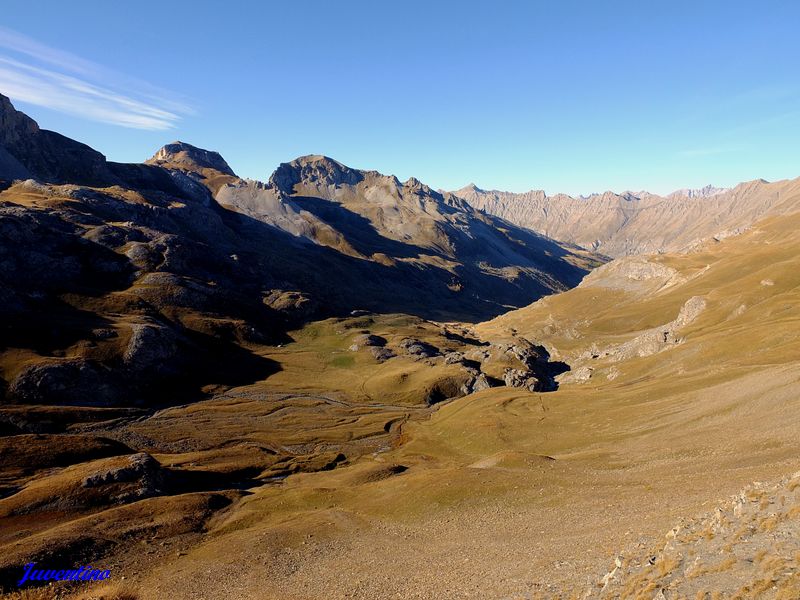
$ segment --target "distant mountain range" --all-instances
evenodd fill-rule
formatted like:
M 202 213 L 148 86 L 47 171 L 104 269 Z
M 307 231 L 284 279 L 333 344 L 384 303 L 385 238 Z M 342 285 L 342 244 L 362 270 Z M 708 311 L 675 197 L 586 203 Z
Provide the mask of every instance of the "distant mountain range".
M 706 197 L 714 196 L 728 192 L 731 188 L 719 188 L 709 184 L 701 188 L 692 189 L 688 188 L 679 189 L 667 195 L 668 198 L 685 197 L 689 198 Z
M 555 239 L 570 243 L 613 257 L 636 254 L 669 252 L 687 250 L 700 241 L 714 237 L 724 237 L 742 230 L 763 216 L 785 212 L 786 208 L 781 206 L 785 198 L 800 187 L 798 179 L 771 183 L 762 180 L 744 182 L 730 189 L 707 186 L 700 189 L 682 189 L 665 196 L 642 192 L 605 193 L 576 198 L 563 194 L 548 196 L 541 190 L 519 193 L 485 190 L 469 185 L 453 193 L 478 209 Z

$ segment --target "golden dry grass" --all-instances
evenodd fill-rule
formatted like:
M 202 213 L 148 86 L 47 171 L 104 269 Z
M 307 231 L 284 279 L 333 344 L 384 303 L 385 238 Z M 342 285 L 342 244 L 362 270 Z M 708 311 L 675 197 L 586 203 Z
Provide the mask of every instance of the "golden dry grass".
M 256 550 L 248 544 L 252 539 L 277 539 L 301 568 L 289 575 L 279 569 L 261 573 L 273 586 L 268 598 L 296 591 L 311 597 L 327 589 L 339 594 L 351 588 L 355 572 L 375 597 L 384 597 L 373 577 L 356 565 L 372 563 L 389 590 L 408 594 L 417 571 L 434 575 L 428 562 L 417 557 L 436 557 L 437 586 L 512 592 L 503 572 L 525 573 L 534 581 L 571 587 L 594 571 L 608 553 L 627 544 L 627 531 L 658 536 L 683 514 L 694 514 L 709 497 L 731 494 L 755 479 L 776 477 L 797 467 L 800 384 L 796 372 L 800 336 L 795 335 L 800 311 L 800 273 L 794 268 L 800 219 L 797 215 L 761 223 L 756 230 L 687 256 L 663 256 L 652 259 L 675 269 L 684 280 L 661 291 L 610 289 L 601 281 L 547 299 L 477 327 L 484 339 L 507 339 L 513 331 L 554 348 L 569 361 L 575 361 L 589 346 L 623 343 L 645 329 L 673 320 L 688 297 L 705 296 L 708 308 L 681 333 L 686 342 L 659 353 L 612 364 L 599 360 L 588 383 L 565 385 L 555 394 L 534 394 L 507 388 L 491 389 L 442 406 L 426 421 L 411 421 L 403 427 L 401 447 L 329 473 L 293 476 L 278 488 L 259 489 L 218 522 L 210 541 L 191 555 L 190 568 L 199 578 L 221 548 L 234 555 L 267 556 L 277 548 L 267 541 Z M 325 322 L 295 333 L 298 343 L 269 354 L 286 368 L 269 382 L 284 388 L 335 389 L 370 401 L 370 383 L 382 372 L 359 357 L 345 369 L 321 359 L 345 351 L 345 341 Z M 409 467 L 403 473 L 375 479 L 370 474 L 384 461 Z M 709 564 L 706 576 L 724 576 L 733 556 Z M 553 570 L 551 560 L 565 555 L 581 566 L 569 571 Z M 643 580 L 629 588 L 629 597 L 655 593 L 652 583 Z M 401 401 L 415 402 L 387 379 L 378 386 Z M 371 324 L 368 329 L 386 337 L 408 325 Z M 310 536 L 328 550 L 319 556 L 297 541 Z M 677 566 L 669 561 L 654 565 L 654 575 L 666 578 Z M 709 530 L 696 539 L 725 546 L 726 538 Z M 463 570 L 464 560 L 461 556 L 491 567 L 489 571 Z M 620 375 L 611 381 L 602 374 L 613 365 Z M 764 494 L 752 492 L 758 508 Z M 749 535 L 744 527 L 729 536 Z M 326 589 L 315 578 L 325 573 Z M 773 279 L 774 286 L 761 286 L 763 279 Z M 741 304 L 749 308 L 730 317 Z
M 553 586 L 553 594 L 570 595 L 607 566 L 610 556 L 640 539 L 659 540 L 681 517 L 707 510 L 704 503 L 732 494 L 756 479 L 771 479 L 798 468 L 800 417 L 800 271 L 795 267 L 800 245 L 800 215 L 765 221 L 751 232 L 684 256 L 665 255 L 651 259 L 681 276 L 670 286 L 628 284 L 622 275 L 610 275 L 479 326 L 476 331 L 487 340 L 509 339 L 514 333 L 545 344 L 573 366 L 593 365 L 593 377 L 583 384 L 565 384 L 555 393 L 539 394 L 503 387 L 483 391 L 430 410 L 423 406 L 424 393 L 436 380 L 450 375 L 450 367 L 398 357 L 379 366 L 367 353 L 347 350 L 354 336 L 366 329 L 395 343 L 403 337 L 418 337 L 446 348 L 437 325 L 399 316 L 317 322 L 291 334 L 296 341 L 283 347 L 258 349 L 283 368 L 268 379 L 212 401 L 167 410 L 128 429 L 159 444 L 158 458 L 167 465 L 227 470 L 251 458 L 225 444 L 231 441 L 306 449 L 313 455 L 333 445 L 353 448 L 353 458 L 345 467 L 319 473 L 300 472 L 276 485 L 257 486 L 208 522 L 206 536 L 183 556 L 168 556 L 137 584 L 141 598 L 188 597 L 281 599 L 354 596 L 364 598 L 520 595 Z M 692 296 L 704 296 L 708 307 L 680 333 L 685 341 L 659 353 L 618 361 L 590 358 L 591 350 L 627 342 L 643 331 L 671 321 Z M 627 581 L 621 597 L 652 599 L 660 581 L 687 567 L 686 562 L 668 556 Z M 693 542 L 725 545 L 752 535 L 744 525 L 723 533 L 703 529 L 687 534 Z M 708 564 L 693 580 L 727 576 L 733 556 Z M 420 414 L 399 426 L 395 437 L 380 438 L 388 421 L 415 411 Z M 267 394 L 294 395 L 288 410 L 276 411 Z M 747 597 L 763 587 L 761 578 L 730 588 Z M 237 581 L 219 581 L 216 572 L 249 566 Z M 348 403 L 346 411 L 331 401 L 308 402 L 315 393 Z M 754 489 L 747 500 L 757 509 L 765 499 L 763 491 Z M 781 524 L 764 519 L 762 535 Z M 381 440 L 377 446 L 364 445 L 359 436 Z M 697 591 L 714 598 L 714 588 Z M 273 463 L 260 465 L 270 474 Z

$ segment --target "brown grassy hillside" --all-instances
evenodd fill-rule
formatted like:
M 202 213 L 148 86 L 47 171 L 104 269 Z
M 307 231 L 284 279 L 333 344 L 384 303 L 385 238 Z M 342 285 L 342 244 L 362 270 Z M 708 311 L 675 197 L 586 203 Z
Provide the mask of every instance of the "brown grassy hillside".
M 800 214 L 762 221 L 749 233 L 709 245 L 690 255 L 669 255 L 609 265 L 576 289 L 481 325 L 475 331 L 481 339 L 499 342 L 519 335 L 542 341 L 558 356 L 574 365 L 555 393 L 539 394 L 506 387 L 485 390 L 443 405 L 426 420 L 412 420 L 402 427 L 397 449 L 381 449 L 335 471 L 291 476 L 279 485 L 254 489 L 209 523 L 209 533 L 198 546 L 137 580 L 142 597 L 185 596 L 263 598 L 566 597 L 596 588 L 619 552 L 648 548 L 682 518 L 706 511 L 753 481 L 778 478 L 797 469 L 800 384 L 798 372 L 798 277 L 795 262 Z M 219 580 L 213 572 L 246 564 L 252 567 L 239 577 Z M 702 298 L 694 309 L 677 318 L 691 298 Z M 710 594 L 716 590 L 713 580 L 698 579 Z M 669 323 L 667 341 L 655 336 Z M 294 385 L 309 385 L 300 372 Z M 291 368 L 280 374 L 289 385 Z M 181 579 L 168 578 L 175 568 Z

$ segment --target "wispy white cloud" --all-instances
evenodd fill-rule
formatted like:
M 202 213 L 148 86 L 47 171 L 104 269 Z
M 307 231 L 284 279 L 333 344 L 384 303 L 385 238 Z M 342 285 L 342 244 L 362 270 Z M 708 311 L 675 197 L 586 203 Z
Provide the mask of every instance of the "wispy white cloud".
M 130 128 L 157 130 L 171 129 L 185 115 L 194 113 L 188 104 L 149 84 L 126 76 L 72 54 L 45 45 L 13 30 L 0 27 L 0 92 L 17 101 L 26 102 L 92 120 Z

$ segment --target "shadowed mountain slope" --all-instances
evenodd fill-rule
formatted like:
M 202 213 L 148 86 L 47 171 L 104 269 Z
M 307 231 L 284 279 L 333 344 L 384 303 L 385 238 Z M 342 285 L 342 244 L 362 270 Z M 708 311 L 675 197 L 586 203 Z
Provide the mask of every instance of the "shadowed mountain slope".
M 478 212 L 456 196 L 438 193 L 414 179 L 401 183 L 395 177 L 352 169 L 324 156 L 306 156 L 280 166 L 267 183 L 244 181 L 234 182 L 220 188 L 215 197 L 221 205 L 288 234 L 310 253 L 309 245 L 331 250 L 348 261 L 348 270 L 357 272 L 360 280 L 356 281 L 346 272 L 337 275 L 337 295 L 358 289 L 357 308 L 444 317 L 448 315 L 470 321 L 470 313 L 480 316 L 504 310 L 526 298 L 536 297 L 576 285 L 588 268 L 599 265 L 597 257 Z
M 248 345 L 281 342 L 286 328 L 314 317 L 341 315 L 357 309 L 413 314 L 428 318 L 478 320 L 577 284 L 599 260 L 595 255 L 555 242 L 476 211 L 457 198 L 435 192 L 413 180 L 401 185 L 395 178 L 351 169 L 324 157 L 306 157 L 280 166 L 268 184 L 240 180 L 220 155 L 179 141 L 164 147 L 146 164 L 115 164 L 88 147 L 43 129 L 3 98 L 0 102 L 0 178 L 5 181 L 0 197 L 0 391 L 15 402 L 95 405 L 171 401 L 196 395 L 204 385 L 235 383 L 273 373 L 277 366 L 253 354 Z

